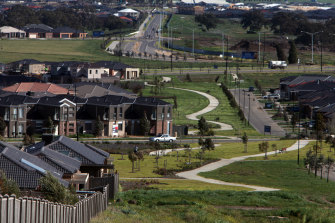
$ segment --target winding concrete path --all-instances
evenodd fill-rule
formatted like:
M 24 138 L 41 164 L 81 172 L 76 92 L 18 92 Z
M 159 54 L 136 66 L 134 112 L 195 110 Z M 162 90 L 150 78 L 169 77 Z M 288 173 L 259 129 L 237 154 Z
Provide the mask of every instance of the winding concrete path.
M 205 178 L 198 175 L 199 173 L 212 171 L 221 167 L 226 166 L 230 164 L 235 162 L 244 160 L 251 157 L 258 157 L 266 155 L 262 152 L 261 154 L 249 155 L 237 157 L 229 159 L 222 159 L 216 162 L 208 164 L 199 168 L 189 171 L 181 172 L 175 175 L 191 180 L 196 180 L 204 182 L 223 185 L 236 186 L 250 188 L 255 190 L 256 191 L 276 191 L 281 189 L 263 187 L 259 186 L 242 184 L 236 183 L 231 183 L 213 179 Z M 306 146 L 309 142 L 309 140 L 300 140 L 300 142 L 297 142 L 291 146 L 287 148 L 287 151 L 291 151 L 299 149 L 298 148 L 298 143 L 300 143 L 299 147 L 302 148 Z M 275 154 L 274 150 L 273 152 L 268 152 L 267 154 L 270 155 Z
M 219 101 L 213 96 L 206 93 L 194 90 L 181 88 L 169 87 L 173 89 L 174 89 L 187 91 L 199 94 L 205 97 L 209 100 L 209 105 L 203 109 L 197 112 L 187 115 L 186 116 L 187 119 L 194 120 L 198 120 L 200 119 L 196 117 L 199 116 L 200 116 L 209 112 L 215 109 L 216 109 L 219 104 Z M 208 122 L 219 125 L 220 127 L 219 131 L 220 130 L 233 130 L 232 126 L 228 124 L 223 123 L 214 121 L 206 121 Z

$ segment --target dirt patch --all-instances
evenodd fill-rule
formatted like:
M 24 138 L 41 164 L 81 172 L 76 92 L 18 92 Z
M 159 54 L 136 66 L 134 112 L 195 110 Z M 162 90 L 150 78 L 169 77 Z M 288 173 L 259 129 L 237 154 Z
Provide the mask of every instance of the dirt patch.
M 147 180 L 141 179 L 143 180 L 121 181 L 120 182 L 120 183 L 122 187 L 122 191 L 134 190 L 141 189 L 149 190 L 152 189 L 157 189 L 151 186 L 153 185 L 162 184 L 164 184 L 165 183 L 160 183 L 159 181 L 155 179 Z

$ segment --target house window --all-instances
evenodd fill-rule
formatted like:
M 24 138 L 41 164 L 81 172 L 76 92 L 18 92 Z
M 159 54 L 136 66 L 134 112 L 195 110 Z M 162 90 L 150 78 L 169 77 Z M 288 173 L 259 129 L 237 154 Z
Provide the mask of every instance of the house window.
M 72 127 L 74 127 L 74 123 L 70 123 L 69 126 L 70 127 L 74 128 Z
M 24 110 L 24 108 L 19 108 L 18 110 L 19 114 L 18 112 L 19 115 L 19 118 L 23 118 Z
M 118 126 L 118 130 L 121 131 L 122 131 L 123 127 L 123 123 L 122 122 L 120 123 L 119 121 Z
M 168 119 L 171 115 L 171 107 L 168 107 L 167 115 Z
M 85 123 L 85 130 L 88 131 L 92 130 L 92 123 Z
M 95 73 L 98 74 L 98 70 L 97 69 Z
M 17 118 L 17 111 L 18 113 L 17 108 L 13 108 L 13 119 L 16 120 Z
M 69 113 L 69 118 L 73 118 L 74 117 L 74 113 Z
M 165 107 L 163 107 L 162 110 L 161 118 L 163 119 L 165 115 Z
M 69 112 L 73 112 L 74 111 L 74 107 L 69 107 L 69 110 L 68 108 Z
M 152 114 L 152 120 L 156 120 L 156 110 L 154 110 Z
M 92 74 L 92 70 L 89 70 L 89 74 Z
M 119 109 L 119 117 L 122 118 L 123 114 L 123 110 L 121 106 Z
M 16 128 L 15 123 L 12 127 L 12 135 L 15 136 L 16 136 Z
M 18 129 L 18 134 L 21 135 L 23 134 L 23 130 L 24 128 L 23 124 L 19 124 Z
M 117 113 L 117 107 L 114 107 L 114 109 L 113 118 L 116 119 Z

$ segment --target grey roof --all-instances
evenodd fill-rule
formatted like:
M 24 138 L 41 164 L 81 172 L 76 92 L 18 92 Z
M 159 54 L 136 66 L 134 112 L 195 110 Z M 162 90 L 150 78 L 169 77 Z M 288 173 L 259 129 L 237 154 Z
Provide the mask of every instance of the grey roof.
M 16 150 L 20 149 L 15 146 L 6 142 L 2 141 L 0 141 L 0 152 L 3 152 L 1 151 L 7 147 L 11 148 L 12 149 L 18 149 Z
M 99 61 L 93 64 L 93 65 L 97 67 L 103 67 L 115 70 L 122 70 L 126 68 L 133 68 L 132 66 L 118 62 L 108 61 Z
M 53 33 L 83 33 L 85 32 L 81 30 L 77 30 L 69 27 L 63 26 L 64 27 L 60 27 L 53 29 Z
M 326 75 L 303 75 L 299 76 L 292 76 L 280 79 L 280 84 L 283 85 L 288 85 L 293 87 L 297 85 L 304 84 L 310 82 L 317 81 L 315 80 L 328 81 L 335 81 L 335 77 Z
M 9 106 L 14 105 L 31 104 L 36 104 L 38 101 L 38 99 L 27 96 L 13 94 L 4 97 L 0 97 L 0 106 Z
M 53 97 L 48 97 L 48 96 L 40 98 L 38 102 L 38 104 L 52 106 L 59 107 L 62 103 L 59 101 L 63 101 L 61 100 L 66 99 L 72 102 L 73 103 L 81 104 L 85 104 L 86 100 L 79 97 L 76 97 L 72 95 L 57 95 Z
M 98 83 L 84 82 L 78 82 L 80 83 L 72 84 L 60 84 L 59 86 L 70 90 L 75 91 L 75 86 L 76 84 L 77 92 L 77 96 L 80 97 L 85 98 L 101 96 L 108 95 L 120 95 L 124 96 L 135 97 L 136 95 L 137 94 L 128 91 L 113 84 Z
M 87 103 L 89 105 L 107 106 L 113 105 L 126 104 L 130 104 L 134 103 L 135 99 L 128 98 L 128 97 L 113 95 L 105 95 L 107 96 L 99 97 L 94 97 L 88 98 Z
M 68 186 L 68 182 L 62 180 L 63 173 L 37 157 L 13 147 L 5 147 L 0 153 L 0 169 L 3 169 L 9 179 L 16 181 L 20 188 L 36 188 L 39 184 L 39 179 L 44 176 L 49 172 L 61 182 L 64 186 Z
M 53 28 L 44 24 L 27 24 L 27 25 L 23 27 L 23 30 L 27 32 L 31 32 L 39 30 L 42 32 L 52 32 Z
M 44 147 L 44 141 L 40 142 L 25 148 L 25 151 L 31 154 L 36 156 L 43 157 L 43 161 L 44 160 L 57 169 L 60 170 L 65 173 L 73 173 L 77 172 L 80 168 L 81 162 L 77 160 L 63 154 L 50 149 L 46 147 Z
M 26 82 L 43 82 L 43 81 L 37 78 L 33 77 L 29 77 L 22 75 L 0 75 L 0 86 L 4 87 L 12 85 L 17 83 Z
M 97 148 L 90 146 L 88 146 L 82 143 L 73 140 L 65 136 L 58 136 L 60 137 L 56 137 L 54 141 L 50 144 L 45 147 L 52 149 L 53 149 L 53 145 L 57 144 L 55 143 L 60 143 L 65 146 L 69 149 L 82 156 L 86 159 L 90 161 L 94 164 L 98 164 L 102 165 L 105 164 L 105 160 L 109 157 L 109 153 L 103 151 Z
M 135 100 L 134 104 L 141 105 L 151 106 L 166 105 L 171 105 L 171 104 L 160 99 L 151 97 L 139 97 Z
M 15 61 L 8 64 L 22 64 L 20 65 L 27 64 L 42 64 L 44 63 L 37 60 L 33 59 L 22 59 L 24 60 Z

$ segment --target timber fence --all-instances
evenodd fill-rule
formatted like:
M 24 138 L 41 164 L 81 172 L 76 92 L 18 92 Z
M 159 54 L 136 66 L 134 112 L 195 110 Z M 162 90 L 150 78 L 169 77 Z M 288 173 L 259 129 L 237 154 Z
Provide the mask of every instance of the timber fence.
M 14 195 L 10 196 L 6 195 L 4 196 L 0 196 L 0 223 L 88 223 L 94 216 L 107 209 L 108 201 L 109 185 L 103 188 L 103 192 L 97 192 L 86 198 L 81 200 L 74 205 L 66 205 L 58 203 L 54 203 L 47 200 L 29 197 L 18 198 Z

